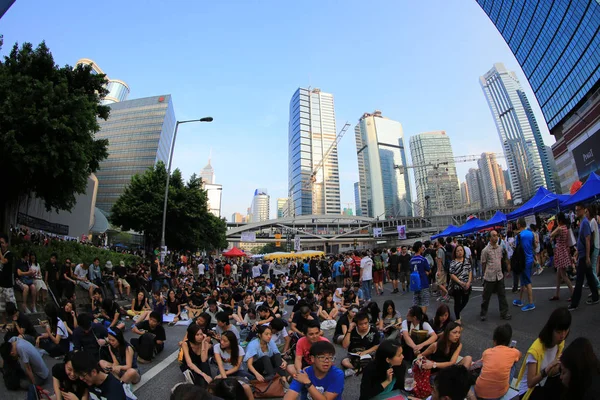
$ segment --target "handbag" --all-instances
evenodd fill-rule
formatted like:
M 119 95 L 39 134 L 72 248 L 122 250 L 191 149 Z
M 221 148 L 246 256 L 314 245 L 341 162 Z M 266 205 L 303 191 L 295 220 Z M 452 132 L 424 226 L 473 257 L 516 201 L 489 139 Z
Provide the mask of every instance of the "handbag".
M 261 382 L 257 380 L 251 380 L 249 383 L 252 390 L 255 398 L 273 398 L 284 397 L 285 393 L 283 385 L 281 381 L 283 378 L 276 374 L 274 378 L 270 381 Z
M 431 394 L 432 390 L 430 381 L 431 375 L 431 370 L 421 369 L 420 365 L 415 361 L 412 368 L 414 376 L 414 381 L 415 385 L 412 393 L 415 397 L 420 398 L 426 398 Z
M 576 240 L 572 229 L 570 228 L 568 229 L 567 242 L 568 246 L 571 247 L 576 245 Z

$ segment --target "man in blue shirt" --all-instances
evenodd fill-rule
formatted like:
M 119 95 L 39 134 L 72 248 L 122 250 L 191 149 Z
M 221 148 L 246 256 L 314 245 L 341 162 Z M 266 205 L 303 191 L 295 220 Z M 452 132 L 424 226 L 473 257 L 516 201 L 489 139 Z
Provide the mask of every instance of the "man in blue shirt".
M 341 369 L 333 365 L 335 361 L 335 348 L 329 341 L 320 341 L 313 344 L 310 349 L 310 356 L 313 363 L 312 365 L 294 375 L 294 379 L 283 399 L 284 400 L 306 400 L 310 397 L 313 400 L 341 400 L 344 387 L 344 374 Z
M 425 314 L 429 305 L 430 296 L 429 281 L 428 277 L 431 267 L 428 261 L 423 257 L 423 253 L 425 250 L 425 245 L 420 241 L 414 242 L 413 249 L 414 255 L 410 261 L 410 270 L 411 274 L 416 269 L 419 273 L 421 290 L 413 292 L 413 305 L 419 306 Z
M 593 275 L 595 266 L 592 266 L 591 259 L 592 248 L 591 227 L 589 221 L 586 216 L 586 207 L 582 204 L 578 204 L 575 209 L 577 216 L 580 220 L 580 228 L 576 246 L 578 258 L 576 282 L 570 305 L 568 309 L 572 311 L 576 310 L 581 299 L 583 283 L 585 277 L 592 294 L 592 298 L 587 300 L 586 304 L 590 305 L 599 303 L 599 297 L 597 285 Z
M 519 300 L 514 299 L 513 305 L 521 308 L 522 311 L 530 311 L 535 309 L 535 305 L 533 301 L 532 283 L 531 279 L 534 260 L 534 235 L 532 231 L 527 228 L 527 224 L 524 218 L 522 217 L 518 219 L 517 225 L 520 232 L 516 239 L 516 243 L 522 246 L 525 256 L 525 267 L 520 276 L 520 281 L 521 287 Z M 528 304 L 524 305 L 522 302 L 525 291 L 527 292 Z

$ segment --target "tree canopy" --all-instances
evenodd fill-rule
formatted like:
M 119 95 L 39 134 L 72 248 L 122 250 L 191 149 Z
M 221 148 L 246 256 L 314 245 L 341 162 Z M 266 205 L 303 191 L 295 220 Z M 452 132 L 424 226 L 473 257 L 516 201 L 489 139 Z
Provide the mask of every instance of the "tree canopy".
M 201 179 L 194 174 L 185 184 L 180 172 L 177 168 L 170 176 L 165 238 L 168 247 L 179 250 L 214 249 L 222 249 L 227 246 L 225 220 L 217 217 L 209 212 L 207 193 L 202 187 Z M 154 247 L 159 244 L 161 237 L 164 195 L 167 173 L 164 163 L 160 162 L 155 166 L 150 168 L 142 175 L 135 175 L 123 194 L 112 207 L 110 219 L 111 223 L 121 227 L 125 230 L 133 229 L 139 232 L 143 232 L 147 240 Z
M 16 43 L 10 53 L 0 63 L 0 170 L 2 174 L 2 187 L 0 197 L 0 230 L 5 230 L 8 224 L 8 215 L 13 215 L 19 200 L 27 196 L 34 196 L 43 200 L 48 210 L 70 210 L 75 204 L 77 194 L 85 193 L 89 175 L 97 170 L 100 162 L 107 157 L 108 140 L 95 140 L 95 134 L 99 129 L 97 118 L 108 119 L 110 108 L 99 104 L 99 100 L 107 94 L 105 76 L 92 74 L 90 66 L 79 66 L 74 69 L 70 66 L 59 67 L 54 63 L 53 56 L 44 42 L 34 49 L 31 43 L 25 43 L 20 47 Z

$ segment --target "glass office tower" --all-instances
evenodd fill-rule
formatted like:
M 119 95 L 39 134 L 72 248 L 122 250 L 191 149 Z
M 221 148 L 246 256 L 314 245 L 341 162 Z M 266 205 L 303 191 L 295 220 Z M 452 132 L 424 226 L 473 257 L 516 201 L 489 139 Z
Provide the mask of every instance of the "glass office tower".
M 106 87 L 109 92 L 101 101 L 101 104 L 105 105 L 112 104 L 118 102 L 125 101 L 130 93 L 130 89 L 128 85 L 124 81 L 116 79 L 112 79 L 107 76 L 105 77 L 108 81 Z M 92 59 L 83 58 L 77 61 L 76 65 L 84 64 L 92 66 L 92 73 L 97 74 L 102 74 L 106 75 L 105 73 Z
M 299 88 L 294 94 L 290 102 L 289 132 L 288 139 L 289 150 L 288 155 L 288 187 L 290 203 L 290 216 L 302 215 L 341 214 L 337 145 L 335 144 L 336 130 L 333 95 L 323 92 L 319 89 L 311 89 Z M 332 149 L 322 166 L 317 172 L 314 183 L 311 183 L 311 175 L 332 145 Z
M 418 208 L 414 213 L 424 216 L 440 214 L 449 214 L 462 207 L 460 189 L 450 139 L 445 131 L 434 131 L 418 134 L 410 138 L 410 150 L 414 169 Z
M 512 51 L 523 70 L 536 96 L 551 133 L 557 141 L 552 147 L 562 191 L 567 194 L 572 183 L 579 179 L 585 179 L 591 172 L 600 168 L 600 159 L 591 162 L 583 157 L 591 147 L 600 155 L 600 130 L 597 125 L 600 120 L 600 2 L 596 0 L 551 1 L 547 0 L 476 0 L 494 24 Z
M 360 206 L 362 215 L 374 218 L 391 218 L 403 216 L 412 216 L 412 203 L 408 172 L 399 167 L 407 166 L 406 160 L 402 125 L 398 122 L 383 117 L 380 111 L 376 111 L 372 114 L 364 113 L 355 129 L 355 136 L 358 160 L 360 192 L 361 193 Z
M 109 212 L 112 206 L 124 191 L 134 174 L 142 174 L 150 167 L 154 166 L 158 161 L 162 161 L 167 165 L 176 121 L 171 96 L 164 95 L 113 103 L 109 105 L 111 109 L 108 120 L 99 120 L 101 130 L 95 135 L 99 139 L 109 139 L 108 158 L 100 163 L 100 167 L 96 174 L 99 181 L 98 193 L 96 206 L 105 212 Z

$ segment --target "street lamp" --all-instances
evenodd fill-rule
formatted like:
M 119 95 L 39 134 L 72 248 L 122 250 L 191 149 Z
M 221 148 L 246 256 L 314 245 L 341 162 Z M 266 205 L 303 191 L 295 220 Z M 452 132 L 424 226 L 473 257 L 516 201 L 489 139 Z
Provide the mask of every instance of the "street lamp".
M 161 252 L 165 245 L 165 235 L 166 221 L 167 203 L 169 190 L 169 186 L 171 167 L 178 128 L 180 124 L 190 123 L 197 122 L 212 122 L 214 118 L 210 117 L 206 117 L 198 119 L 181 121 L 177 121 L 173 139 L 171 146 L 167 171 L 167 175 L 165 192 L 164 199 L 163 216 L 162 223 L 161 246 Z

